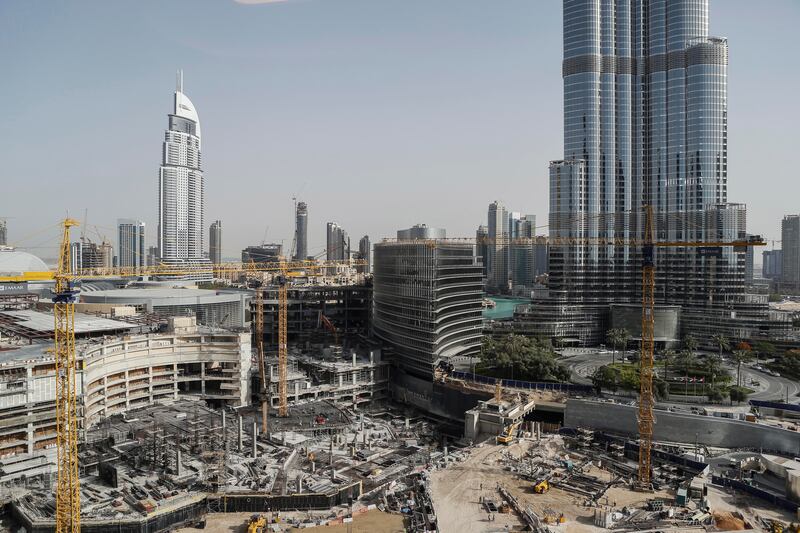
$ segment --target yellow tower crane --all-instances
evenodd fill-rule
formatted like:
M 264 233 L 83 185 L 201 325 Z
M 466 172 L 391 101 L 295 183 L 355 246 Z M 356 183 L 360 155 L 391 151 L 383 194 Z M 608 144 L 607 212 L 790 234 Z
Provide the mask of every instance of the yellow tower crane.
M 78 449 L 78 432 L 74 314 L 74 303 L 78 292 L 73 287 L 73 282 L 86 279 L 99 279 L 107 277 L 136 277 L 145 275 L 171 277 L 212 273 L 217 276 L 267 272 L 277 273 L 279 284 L 279 416 L 287 416 L 288 407 L 287 394 L 287 294 L 289 279 L 341 265 L 358 266 L 366 264 L 363 260 L 329 261 L 287 261 L 283 258 L 276 262 L 256 263 L 229 262 L 207 267 L 184 268 L 164 264 L 146 267 L 97 268 L 72 271 L 70 252 L 70 228 L 80 225 L 75 219 L 65 219 L 62 224 L 57 271 L 33 271 L 11 276 L 0 276 L 0 282 L 55 281 L 54 308 L 55 326 L 54 330 L 56 382 L 57 454 L 56 507 L 56 533 L 80 533 L 80 495 Z M 262 383 L 262 421 L 266 429 L 265 389 L 263 385 L 266 381 L 263 342 L 263 301 L 260 288 L 256 296 L 257 308 L 256 326 L 261 332 L 256 340 Z
M 654 362 L 654 335 L 655 275 L 656 269 L 654 248 L 676 248 L 727 247 L 742 248 L 767 245 L 760 236 L 750 236 L 747 240 L 715 241 L 656 241 L 655 236 L 655 229 L 652 206 L 646 205 L 644 209 L 644 239 L 630 238 L 539 237 L 529 238 L 500 239 L 482 238 L 479 243 L 493 244 L 499 242 L 518 244 L 546 244 L 550 246 L 580 245 L 607 246 L 612 245 L 638 247 L 642 247 L 642 328 L 640 378 L 640 392 L 638 413 L 639 451 L 638 483 L 641 488 L 651 487 L 651 457 L 653 438 L 654 417 L 653 412 L 655 403 L 653 390 Z M 464 241 L 471 239 L 454 239 Z

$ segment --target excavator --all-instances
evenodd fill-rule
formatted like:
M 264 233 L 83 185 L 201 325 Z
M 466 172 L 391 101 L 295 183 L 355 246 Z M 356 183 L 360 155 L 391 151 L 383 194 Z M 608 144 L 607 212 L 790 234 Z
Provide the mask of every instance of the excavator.
M 497 436 L 496 440 L 497 444 L 501 444 L 508 445 L 512 443 L 516 436 L 516 432 L 521 424 L 522 423 L 518 421 L 513 423 L 505 428 L 505 430 L 501 434 Z

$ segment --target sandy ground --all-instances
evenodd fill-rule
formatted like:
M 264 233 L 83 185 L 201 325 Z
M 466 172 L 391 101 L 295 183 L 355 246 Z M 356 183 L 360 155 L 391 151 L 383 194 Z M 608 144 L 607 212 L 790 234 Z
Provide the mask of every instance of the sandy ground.
M 366 513 L 357 515 L 352 524 L 342 524 L 334 526 L 324 526 L 300 529 L 293 528 L 288 531 L 295 532 L 304 531 L 318 533 L 403 533 L 404 529 L 402 516 L 390 514 L 375 510 Z M 182 528 L 177 530 L 178 533 L 239 533 L 247 532 L 247 525 L 253 513 L 231 513 L 221 514 L 208 514 L 206 528 L 202 530 L 193 528 Z
M 756 531 L 761 531 L 760 526 L 756 519 L 758 517 L 774 520 L 778 520 L 786 524 L 796 522 L 798 518 L 791 513 L 774 507 L 768 506 L 766 502 L 745 494 L 741 493 L 736 494 L 732 491 L 727 491 L 721 488 L 712 486 L 708 486 L 708 500 L 709 506 L 712 511 L 721 511 L 738 512 L 742 514 L 745 519 L 749 521 Z
M 357 515 L 354 520 L 350 529 L 351 524 L 341 524 L 333 526 L 324 526 L 307 529 L 292 529 L 291 532 L 307 531 L 311 533 L 404 533 L 403 519 L 400 515 L 385 513 L 377 510 L 373 510 L 361 515 Z
M 563 513 L 567 521 L 558 528 L 565 533 L 593 533 L 607 530 L 593 525 L 594 508 L 584 507 L 584 497 L 573 495 L 554 487 L 546 494 L 534 494 L 531 482 L 516 478 L 514 474 L 505 470 L 499 461 L 502 451 L 508 451 L 518 458 L 531 446 L 536 446 L 536 442 L 520 441 L 510 446 L 487 444 L 474 450 L 468 459 L 462 463 L 457 463 L 444 470 L 435 471 L 432 478 L 433 503 L 442 533 L 485 533 L 503 531 L 507 524 L 512 530 L 521 530 L 523 524 L 516 514 L 498 515 L 494 522 L 487 522 L 487 513 L 479 502 L 480 495 L 498 502 L 502 499 L 496 489 L 497 483 L 501 483 L 525 505 L 529 505 L 539 516 L 543 516 L 546 509 L 554 511 L 556 515 Z M 636 493 L 619 488 L 609 490 L 609 503 L 616 501 L 618 506 L 644 501 L 661 495 Z M 609 473 L 597 470 L 591 473 L 607 480 Z

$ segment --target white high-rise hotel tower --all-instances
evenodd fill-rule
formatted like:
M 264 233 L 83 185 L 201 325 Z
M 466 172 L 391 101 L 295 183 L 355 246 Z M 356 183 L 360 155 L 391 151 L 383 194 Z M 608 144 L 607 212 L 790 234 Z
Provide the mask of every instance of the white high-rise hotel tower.
M 158 245 L 161 261 L 168 264 L 199 265 L 210 264 L 203 254 L 204 222 L 204 180 L 201 168 L 201 131 L 198 113 L 190 100 L 183 92 L 183 75 L 181 70 L 178 75 L 173 112 L 168 115 L 169 120 L 162 151 L 162 163 L 159 173 L 159 202 Z

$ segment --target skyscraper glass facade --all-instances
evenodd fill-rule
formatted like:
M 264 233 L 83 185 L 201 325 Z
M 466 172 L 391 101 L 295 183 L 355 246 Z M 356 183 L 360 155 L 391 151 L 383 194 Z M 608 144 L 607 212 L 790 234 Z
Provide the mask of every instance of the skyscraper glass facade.
M 204 179 L 201 167 L 201 130 L 198 114 L 193 104 L 183 92 L 182 77 L 174 96 L 173 112 L 168 115 L 168 128 L 165 134 L 162 152 L 162 162 L 159 172 L 159 204 L 158 243 L 161 262 L 173 264 L 196 264 L 209 263 L 204 256 Z
M 548 329 L 579 337 L 583 344 L 600 342 L 607 326 L 598 307 L 641 300 L 641 256 L 639 247 L 629 244 L 644 237 L 644 206 L 653 206 L 656 241 L 710 241 L 746 239 L 746 210 L 743 204 L 727 204 L 727 87 L 728 41 L 709 36 L 709 0 L 563 0 L 564 157 L 550 164 L 550 191 L 549 308 L 540 307 L 549 320 L 567 305 L 583 304 L 598 319 L 595 326 L 571 333 L 567 323 Z M 767 319 L 767 309 L 745 293 L 746 251 L 723 246 L 713 250 L 690 248 L 656 248 L 656 302 L 682 306 L 683 334 L 705 335 L 707 328 L 729 328 L 731 337 L 746 337 L 751 325 Z M 745 316 L 751 322 L 744 328 L 733 323 Z

